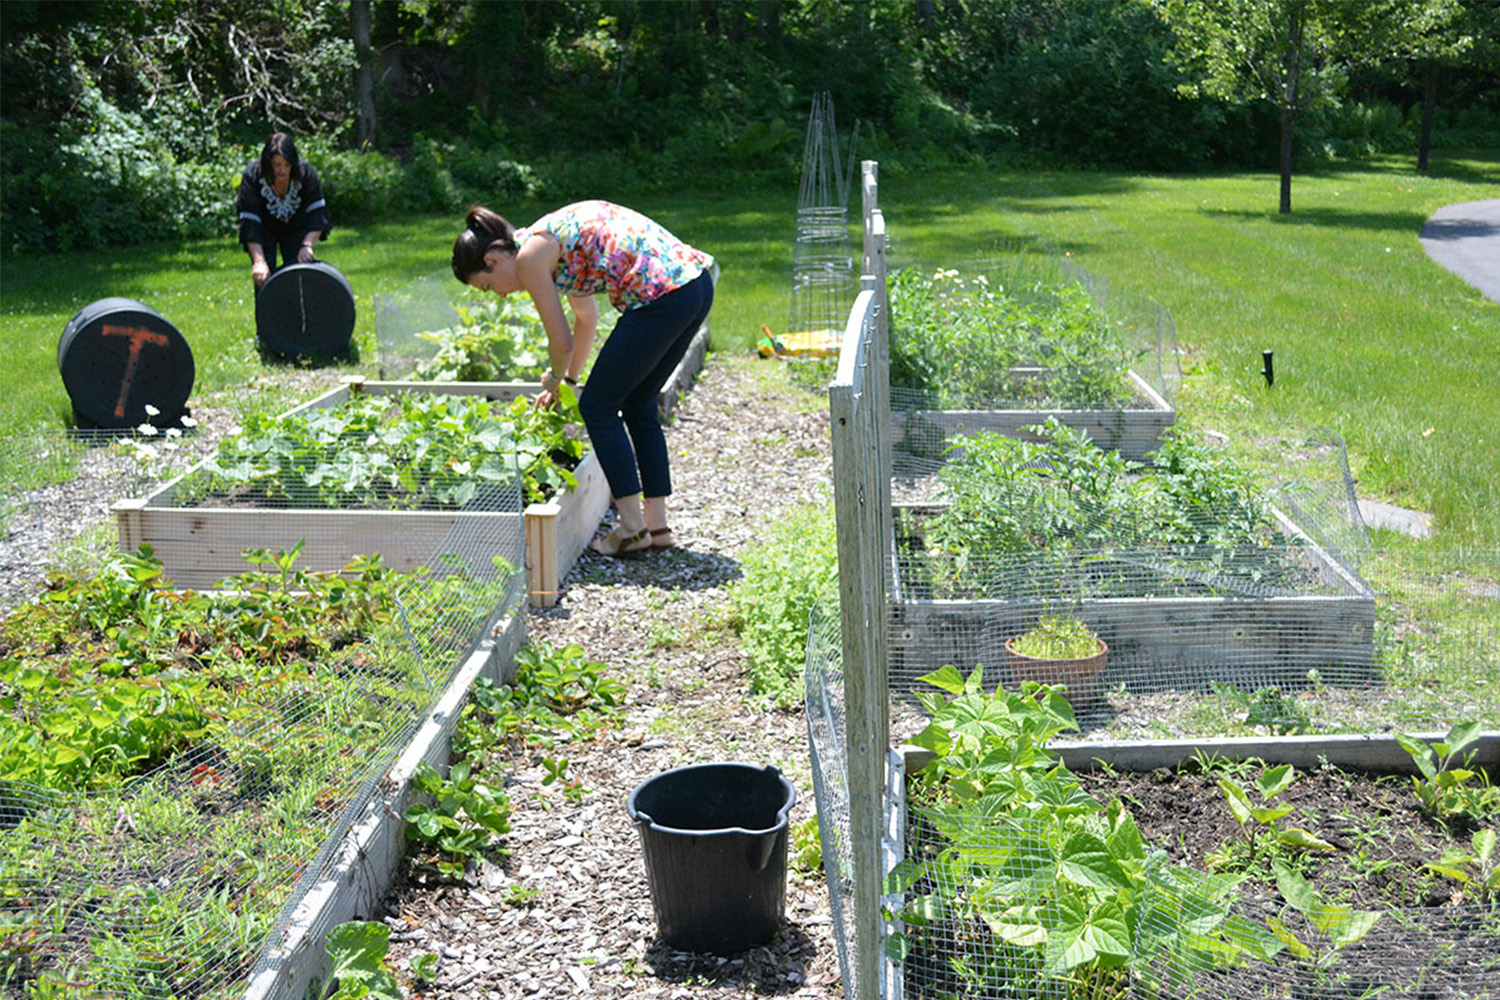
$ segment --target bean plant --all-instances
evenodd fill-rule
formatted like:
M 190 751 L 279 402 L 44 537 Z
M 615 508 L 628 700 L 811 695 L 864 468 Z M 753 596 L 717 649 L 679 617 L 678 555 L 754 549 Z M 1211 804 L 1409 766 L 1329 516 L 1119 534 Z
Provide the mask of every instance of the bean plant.
M 966 677 L 949 665 L 921 679 L 942 691 L 917 695 L 933 721 L 911 741 L 934 756 L 910 781 L 910 817 L 924 838 L 888 880 L 887 891 L 905 893 L 899 917 L 906 930 L 891 939 L 890 950 L 899 958 L 945 971 L 950 980 L 938 989 L 960 995 L 997 995 L 1016 983 L 1042 983 L 1071 998 L 1176 997 L 1202 973 L 1226 969 L 1251 959 L 1270 961 L 1286 946 L 1267 928 L 1233 912 L 1235 878 L 1209 874 L 1176 864 L 1146 844 L 1130 813 L 1117 801 L 1103 804 L 1089 795 L 1046 745 L 1056 734 L 1077 728 L 1070 705 L 1060 694 L 1028 681 L 1021 692 L 983 692 L 981 667 Z

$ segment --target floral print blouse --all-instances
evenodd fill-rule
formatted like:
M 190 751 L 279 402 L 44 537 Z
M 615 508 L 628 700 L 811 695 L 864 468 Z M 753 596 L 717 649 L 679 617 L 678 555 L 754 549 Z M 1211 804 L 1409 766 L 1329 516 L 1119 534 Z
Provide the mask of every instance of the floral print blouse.
M 641 307 L 666 293 L 686 285 L 714 265 L 713 257 L 679 240 L 664 227 L 639 212 L 599 199 L 569 204 L 514 232 L 518 246 L 534 233 L 547 232 L 559 240 L 562 252 L 553 277 L 562 295 L 585 295 L 605 292 L 618 311 Z

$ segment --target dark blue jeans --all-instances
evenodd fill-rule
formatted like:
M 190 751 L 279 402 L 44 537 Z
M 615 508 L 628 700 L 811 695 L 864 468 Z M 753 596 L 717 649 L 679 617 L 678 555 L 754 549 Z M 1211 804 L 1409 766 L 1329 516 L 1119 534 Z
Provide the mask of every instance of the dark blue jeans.
M 668 454 L 657 405 L 660 390 L 680 362 L 711 307 L 714 293 L 712 277 L 707 273 L 643 306 L 625 311 L 600 349 L 578 402 L 593 448 L 615 498 L 642 493 L 647 497 L 664 497 L 671 493 Z

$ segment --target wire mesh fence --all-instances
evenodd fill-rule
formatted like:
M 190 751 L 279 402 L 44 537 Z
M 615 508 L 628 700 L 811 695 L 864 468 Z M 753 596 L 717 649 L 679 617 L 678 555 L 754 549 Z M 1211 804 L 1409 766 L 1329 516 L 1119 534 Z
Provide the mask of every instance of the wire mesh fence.
M 841 580 L 855 579 L 813 614 L 808 642 L 807 706 L 825 859 L 849 997 L 1077 998 L 1496 997 L 1499 926 L 1491 892 L 1472 879 L 1493 855 L 1500 796 L 1460 751 L 1500 725 L 1500 554 L 1370 548 L 1339 439 L 1331 433 L 1268 425 L 1248 443 L 1166 432 L 1141 461 L 1094 442 L 1088 430 L 1055 419 L 1018 435 L 939 421 L 914 445 L 893 391 L 891 419 L 882 419 L 885 350 L 881 295 L 860 295 L 846 328 L 838 377 L 831 387 Z M 1271 763 L 1262 772 L 1225 771 L 1218 784 L 1238 823 L 1273 827 L 1289 813 L 1274 804 L 1296 773 L 1274 757 L 1295 741 L 1317 769 L 1345 733 L 1361 747 L 1391 743 L 1394 770 L 1414 771 L 1422 837 L 1451 833 L 1455 808 L 1475 824 L 1431 858 L 1386 860 L 1324 887 L 1297 852 L 1319 850 L 1308 831 L 1276 828 L 1268 835 L 1288 852 L 1239 870 L 1172 860 L 1171 846 L 1144 838 L 1127 803 L 1086 793 L 1052 748 L 1128 770 L 1110 754 L 1177 740 L 1213 746 L 1226 737 Z M 1426 880 L 1449 878 L 1426 894 L 1354 904 L 1344 897 L 1370 882 Z M 909 749 L 889 782 L 872 778 L 868 764 L 870 738 Z M 898 851 L 871 850 L 869 810 L 885 811 L 878 829 L 900 831 Z M 1457 782 L 1468 789 L 1448 800 L 1437 789 Z M 1497 740 L 1485 736 L 1485 761 L 1493 768 Z M 894 328 L 901 305 L 893 287 L 889 313 Z
M 373 307 L 381 377 L 433 381 L 536 382 L 547 367 L 546 337 L 535 309 L 527 299 L 515 296 L 499 299 L 458 284 L 449 272 L 425 276 L 397 291 L 374 296 Z
M 407 743 L 463 658 L 502 619 L 515 619 L 526 599 L 521 522 L 522 486 L 514 436 L 488 400 L 457 398 L 426 403 L 387 397 L 361 401 L 359 412 L 315 408 L 314 432 L 304 441 L 273 420 L 254 444 L 243 438 L 175 482 L 182 503 L 158 512 L 175 519 L 155 554 L 126 543 L 93 571 L 60 579 L 0 620 L 0 854 L 0 985 L 7 995 L 94 998 L 240 997 L 262 950 L 275 941 L 310 888 L 329 874 L 340 838 L 364 811 L 397 752 Z M 468 428 L 462 448 L 446 450 L 436 432 L 409 448 L 399 426 L 420 411 L 445 429 Z M 106 488 L 159 484 L 121 451 L 99 448 L 81 458 L 122 466 Z M 57 467 L 39 471 L 65 480 L 73 457 L 60 451 Z M 216 512 L 234 522 L 219 536 L 205 527 Z M 183 591 L 181 578 L 205 581 Z M 400 519 L 426 515 L 434 525 Z
M 990 428 L 1017 435 L 1024 426 L 1054 415 L 1135 459 L 1155 447 L 1175 416 L 1171 402 L 1180 381 L 1175 325 L 1168 311 L 1148 298 L 1116 289 L 1064 257 L 1026 248 L 995 258 L 946 266 L 912 265 L 890 275 L 890 375 L 897 436 L 910 450 L 932 454 L 953 430 Z

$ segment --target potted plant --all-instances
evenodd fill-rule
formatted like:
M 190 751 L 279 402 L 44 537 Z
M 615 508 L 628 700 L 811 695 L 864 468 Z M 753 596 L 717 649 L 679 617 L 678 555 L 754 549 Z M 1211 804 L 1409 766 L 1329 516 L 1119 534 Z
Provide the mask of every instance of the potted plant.
M 1107 663 L 1108 645 L 1080 619 L 1062 615 L 1043 615 L 1032 629 L 1008 640 L 1005 645 L 1007 665 L 1017 686 L 1028 680 L 1050 686 L 1066 684 L 1066 696 L 1075 709 L 1084 708 L 1094 700 L 1099 676 Z

